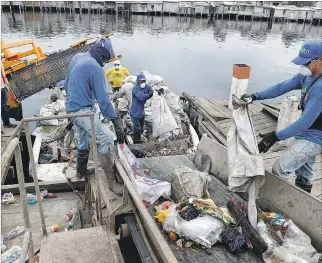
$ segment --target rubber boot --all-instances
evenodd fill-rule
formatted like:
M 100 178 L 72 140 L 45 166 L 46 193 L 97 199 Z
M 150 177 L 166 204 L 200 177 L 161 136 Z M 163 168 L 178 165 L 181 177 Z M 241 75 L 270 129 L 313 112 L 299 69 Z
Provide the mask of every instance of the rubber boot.
M 87 168 L 88 161 L 89 157 L 89 150 L 78 150 L 77 156 L 77 160 L 76 169 L 77 170 L 76 177 L 79 180 L 86 176 L 90 176 L 90 175 L 94 174 L 95 170 L 94 168 Z
M 307 185 L 305 184 L 300 180 L 296 179 L 295 181 L 295 185 L 305 191 L 309 193 L 311 193 L 312 185 L 311 183 L 311 185 Z
M 14 127 L 18 126 L 16 124 L 12 124 L 10 123 L 9 114 L 7 110 L 2 110 L 1 115 L 2 120 L 3 122 L 3 126 L 7 128 L 10 127 Z
M 100 155 L 99 158 L 100 165 L 105 173 L 106 176 L 108 181 L 109 187 L 116 195 L 122 196 L 123 194 L 123 185 L 118 183 L 116 179 L 116 171 L 115 167 L 114 162 L 115 155 L 112 153 L 108 153 L 110 154 Z
M 139 133 L 134 133 L 133 136 L 133 143 L 136 144 L 142 144 L 143 142 L 141 139 L 141 134 Z

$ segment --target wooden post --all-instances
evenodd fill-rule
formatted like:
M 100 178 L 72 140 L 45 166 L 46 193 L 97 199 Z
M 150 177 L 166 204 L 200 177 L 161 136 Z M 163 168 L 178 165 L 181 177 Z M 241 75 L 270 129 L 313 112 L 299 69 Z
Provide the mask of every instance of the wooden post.
M 248 84 L 250 73 L 250 66 L 249 66 L 245 64 L 235 64 L 233 68 L 233 74 L 229 102 L 229 109 L 233 110 L 232 101 L 232 97 L 233 93 L 235 95 L 239 98 L 244 94 L 247 92 Z

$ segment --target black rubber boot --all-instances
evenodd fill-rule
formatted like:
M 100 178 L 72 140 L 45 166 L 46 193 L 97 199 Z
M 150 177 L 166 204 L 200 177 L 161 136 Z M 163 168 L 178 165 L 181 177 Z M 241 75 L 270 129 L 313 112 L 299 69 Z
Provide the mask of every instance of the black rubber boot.
M 94 168 L 87 168 L 88 161 L 89 157 L 89 150 L 78 150 L 77 160 L 76 171 L 77 169 L 76 178 L 79 179 L 79 180 L 86 176 L 90 176 L 90 175 L 94 174 L 95 170 Z
M 3 122 L 3 126 L 7 128 L 10 127 L 15 127 L 18 125 L 14 124 L 11 124 L 10 121 L 9 114 L 7 110 L 2 110 L 1 115 L 2 120 Z
M 115 155 L 112 153 L 108 153 L 110 154 L 100 155 L 99 158 L 100 166 L 101 166 L 106 176 L 108 181 L 109 187 L 116 195 L 122 196 L 123 194 L 123 185 L 118 183 L 116 179 L 116 171 L 115 167 L 114 162 Z
M 139 133 L 134 133 L 133 136 L 133 143 L 136 144 L 142 144 L 143 142 L 141 139 L 141 134 Z
M 312 185 L 311 183 L 311 185 L 307 185 L 304 183 L 303 182 L 303 181 L 296 179 L 295 181 L 295 185 L 305 191 L 309 193 L 311 193 Z

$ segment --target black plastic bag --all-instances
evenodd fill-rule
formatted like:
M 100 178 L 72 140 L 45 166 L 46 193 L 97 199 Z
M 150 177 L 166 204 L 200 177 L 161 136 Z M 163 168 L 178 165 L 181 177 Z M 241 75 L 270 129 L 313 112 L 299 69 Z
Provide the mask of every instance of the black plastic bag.
M 225 226 L 224 230 L 223 230 L 221 235 L 222 241 L 223 244 L 228 248 L 230 252 L 234 253 L 234 254 L 243 252 L 244 251 L 247 249 L 246 236 L 242 233 L 241 233 L 235 228 L 233 228 L 229 226 Z

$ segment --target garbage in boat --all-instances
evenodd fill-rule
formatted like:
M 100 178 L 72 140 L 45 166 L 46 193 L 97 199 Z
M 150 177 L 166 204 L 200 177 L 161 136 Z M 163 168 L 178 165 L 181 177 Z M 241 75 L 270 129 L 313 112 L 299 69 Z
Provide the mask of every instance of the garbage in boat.
M 171 184 L 167 182 L 160 181 L 156 179 L 152 179 L 147 177 L 144 172 L 145 168 L 141 167 L 139 159 L 134 156 L 125 144 L 122 149 L 119 145 L 118 148 L 118 155 L 122 164 L 127 172 L 137 191 L 141 199 L 148 202 L 152 204 L 161 196 L 166 198 L 170 197 L 171 191 Z
M 10 191 L 9 193 L 5 193 L 2 195 L 1 202 L 3 204 L 10 204 L 14 203 L 15 199 L 12 193 Z
M 7 235 L 8 240 L 9 239 L 13 239 L 19 235 L 21 235 L 23 232 L 24 234 L 25 228 L 24 226 L 17 226 L 16 228 L 11 230 Z
M 234 122 L 229 131 L 227 137 L 228 160 L 229 172 L 228 184 L 231 191 L 240 192 L 248 192 L 248 218 L 253 227 L 256 229 L 257 225 L 257 218 L 256 199 L 258 195 L 259 188 L 263 185 L 265 177 L 265 173 L 263 159 L 259 154 L 256 137 L 249 113 L 247 104 L 243 103 L 235 97 L 233 97 L 233 102 L 234 108 L 232 112 Z
M 269 213 L 265 212 L 260 216 L 258 224 L 258 232 L 268 246 L 267 252 L 263 253 L 263 258 L 266 263 L 282 262 L 289 263 L 297 262 L 318 263 L 322 254 L 317 252 L 311 244 L 311 239 L 300 228 L 296 226 L 292 220 L 288 219 L 277 213 Z
M 22 248 L 18 246 L 14 246 L 8 250 L 1 255 L 1 263 L 11 263 L 16 262 L 16 261 L 20 256 Z
M 247 248 L 246 238 L 245 234 L 242 233 L 242 229 L 240 227 L 236 228 L 231 227 L 226 225 L 221 234 L 222 243 L 228 248 L 230 252 L 235 253 L 240 253 L 246 250 Z
M 192 196 L 194 197 L 201 198 L 207 195 L 207 191 L 209 184 L 211 180 L 210 176 L 206 173 L 201 172 L 193 170 L 187 167 L 181 167 L 175 170 L 174 170 L 171 176 L 172 178 L 172 196 L 175 201 L 180 201 L 184 197 L 188 197 Z
M 29 193 L 27 193 L 26 198 L 26 202 L 29 204 L 36 204 L 37 202 L 37 196 Z M 44 199 L 41 195 L 41 201 L 44 201 Z
M 209 248 L 213 245 L 218 241 L 221 241 L 220 235 L 223 227 L 224 226 L 223 222 L 216 218 L 208 215 L 202 216 L 189 221 L 186 220 L 181 217 L 178 210 L 176 210 L 176 205 L 174 205 L 169 208 L 171 212 L 167 217 L 163 226 L 163 229 L 167 232 L 174 232 L 179 236 L 184 238 L 189 239 L 201 245 Z

